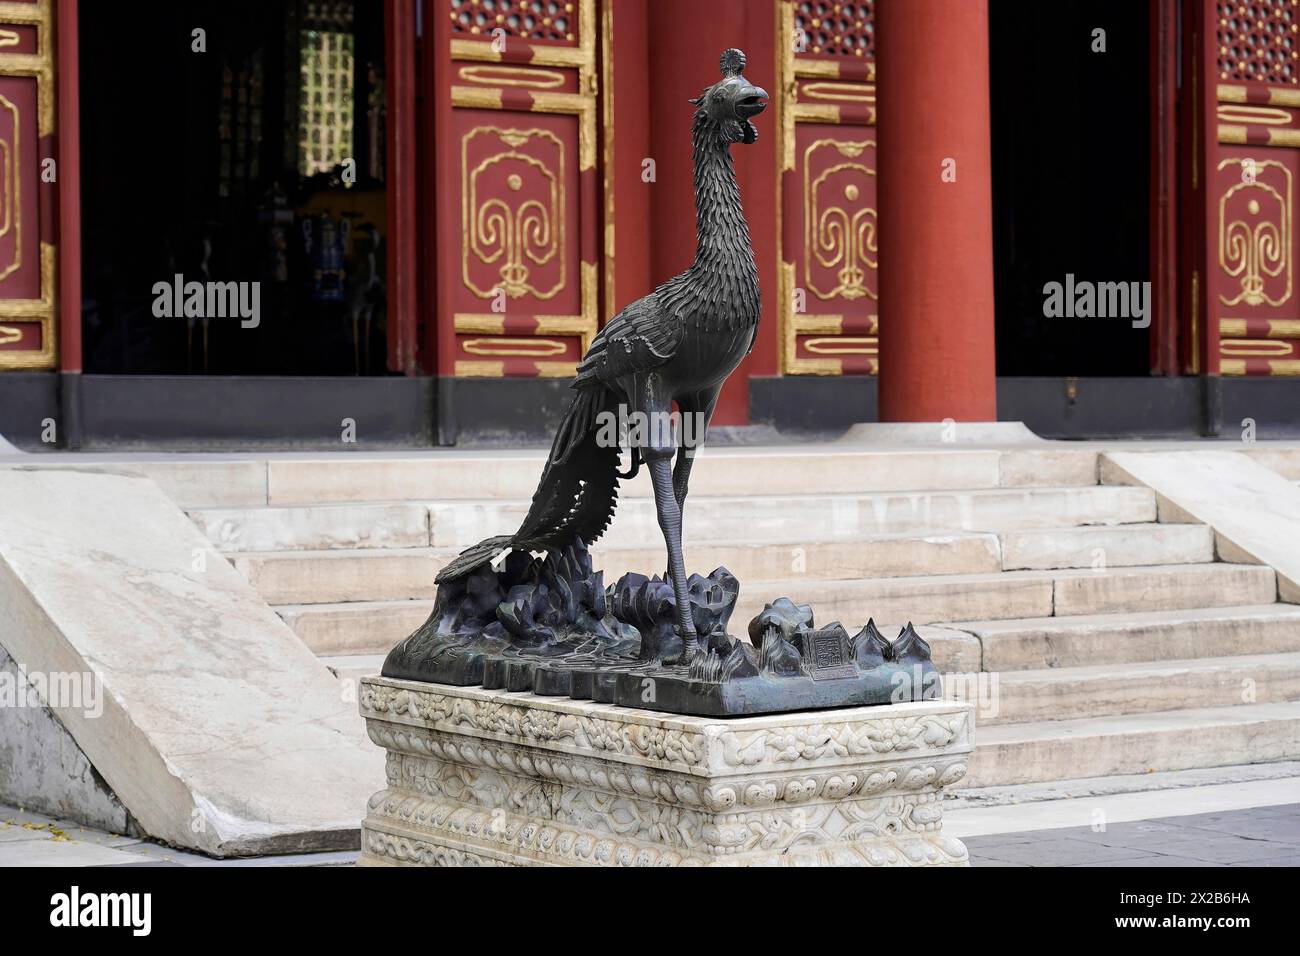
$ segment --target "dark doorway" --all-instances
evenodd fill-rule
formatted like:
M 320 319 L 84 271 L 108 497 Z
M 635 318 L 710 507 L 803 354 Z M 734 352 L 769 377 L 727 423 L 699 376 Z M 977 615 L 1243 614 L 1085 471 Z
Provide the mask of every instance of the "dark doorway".
M 1094 318 L 1049 317 L 1045 312 L 1045 285 L 1052 282 L 1139 283 L 1150 280 L 1150 33 L 1148 5 L 1130 0 L 994 0 L 990 4 L 990 48 L 997 366 L 999 375 L 1133 376 L 1150 374 L 1150 329 L 1135 328 L 1125 317 Z M 1104 52 L 1093 49 L 1104 39 Z
M 384 41 L 383 4 L 357 0 L 138 0 L 133 4 L 81 3 L 80 32 L 84 363 L 88 373 L 331 375 L 383 374 L 386 360 L 384 282 L 385 270 Z

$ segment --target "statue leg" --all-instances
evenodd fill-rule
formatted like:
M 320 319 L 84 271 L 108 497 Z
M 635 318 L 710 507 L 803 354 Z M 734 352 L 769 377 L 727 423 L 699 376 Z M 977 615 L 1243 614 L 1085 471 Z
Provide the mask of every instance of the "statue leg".
M 695 453 L 703 447 L 710 421 L 715 409 L 721 389 L 718 385 L 679 399 L 678 406 L 681 418 L 683 440 L 677 454 L 673 475 L 674 492 L 680 511 L 684 512 L 684 506 L 688 491 L 689 479 Z
M 674 490 L 672 460 L 676 445 L 668 429 L 647 426 L 644 438 L 638 444 L 641 456 L 650 471 L 658 521 L 665 540 L 668 559 L 668 575 L 673 588 L 678 620 L 678 633 L 684 643 L 680 660 L 688 663 L 699 649 L 686 583 L 686 575 L 681 538 L 681 510 Z M 635 412 L 642 413 L 642 423 L 664 422 L 671 407 L 671 399 L 665 394 L 658 374 L 637 375 L 632 388 L 628 390 Z
M 668 565 L 676 603 L 679 634 L 684 642 L 680 660 L 687 663 L 699 649 L 686 583 L 686 575 L 681 540 L 681 523 L 680 510 L 673 491 L 670 459 L 666 456 L 649 459 L 647 463 L 650 470 L 659 523 L 664 536 L 668 554 Z

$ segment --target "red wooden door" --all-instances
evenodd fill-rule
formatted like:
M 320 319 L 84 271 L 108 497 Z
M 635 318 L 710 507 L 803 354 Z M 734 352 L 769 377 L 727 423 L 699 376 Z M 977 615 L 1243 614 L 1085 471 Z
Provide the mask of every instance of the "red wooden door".
M 874 28 L 871 1 L 803 3 L 777 2 L 781 133 L 781 241 L 778 297 L 781 327 L 781 370 L 786 374 L 874 374 L 878 371 L 877 238 Z
M 57 361 L 55 229 L 57 168 L 54 164 L 54 106 L 52 0 L 36 0 L 28 3 L 6 3 L 0 11 L 0 369 L 52 369 Z
M 1192 144 L 1183 170 L 1185 208 L 1195 209 L 1180 281 L 1188 306 L 1181 358 L 1186 372 L 1229 375 L 1300 375 L 1300 310 L 1295 283 L 1297 248 L 1294 235 L 1294 206 L 1300 167 L 1300 0 L 1253 0 L 1249 3 L 1195 0 L 1185 33 L 1189 74 L 1185 79 L 1184 141 Z
M 555 0 L 507 5 L 481 0 L 444 0 L 428 5 L 435 17 L 431 49 L 435 117 L 431 156 L 434 167 L 436 235 L 431 266 L 436 269 L 437 373 L 462 377 L 569 376 L 597 328 L 598 267 L 597 254 L 596 120 L 597 96 L 595 0 Z

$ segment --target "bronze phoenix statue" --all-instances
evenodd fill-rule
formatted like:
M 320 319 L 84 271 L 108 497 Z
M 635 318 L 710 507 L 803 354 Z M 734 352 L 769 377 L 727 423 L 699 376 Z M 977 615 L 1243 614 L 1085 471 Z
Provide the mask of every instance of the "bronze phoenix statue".
M 388 653 L 382 672 L 387 677 L 586 700 L 685 714 L 732 716 L 813 708 L 856 706 L 939 696 L 939 683 L 927 646 L 909 623 L 891 643 L 871 620 L 853 637 L 838 621 L 816 629 L 811 608 L 783 597 L 770 602 L 748 625 L 748 642 L 727 633 L 741 585 L 726 568 L 687 578 L 682 548 L 682 519 L 694 453 L 704 437 L 724 382 L 754 345 L 760 313 L 759 279 L 731 156 L 731 146 L 757 141 L 753 118 L 766 108 L 767 93 L 744 78 L 744 53 L 732 48 L 721 54 L 722 79 L 696 97 L 692 132 L 697 248 L 691 267 L 620 311 L 599 333 L 581 362 L 529 511 L 515 534 L 491 537 L 465 550 L 438 574 L 435 607 L 425 623 Z M 642 462 L 648 467 L 668 558 L 667 581 L 630 571 L 607 589 L 586 545 L 603 535 L 615 511 L 619 479 L 635 475 Z M 606 426 L 612 420 L 650 424 L 628 430 L 631 471 L 621 474 L 619 432 Z M 691 427 L 680 442 L 670 423 L 674 402 Z
M 465 551 L 437 575 L 439 585 L 465 575 L 508 550 L 549 551 L 569 545 L 576 536 L 589 544 L 603 535 L 614 513 L 619 477 L 632 477 L 643 460 L 650 472 L 658 517 L 668 553 L 668 571 L 675 597 L 683 660 L 689 660 L 700 648 L 690 609 L 681 539 L 683 513 L 695 447 L 679 446 L 670 429 L 645 428 L 646 440 L 632 447 L 633 465 L 628 475 L 619 474 L 619 446 L 599 440 L 598 418 L 624 410 L 641 421 L 667 422 L 675 402 L 682 418 L 694 415 L 706 431 L 725 380 L 753 347 L 759 322 L 760 296 L 756 263 L 730 151 L 732 144 L 753 144 L 759 136 L 752 120 L 766 108 L 768 93 L 745 79 L 746 55 L 733 47 L 720 56 L 722 78 L 690 102 L 696 107 L 692 131 L 697 242 L 693 265 L 615 315 L 593 340 L 571 386 L 576 391 L 564 412 L 528 514 L 515 534 L 488 538 Z

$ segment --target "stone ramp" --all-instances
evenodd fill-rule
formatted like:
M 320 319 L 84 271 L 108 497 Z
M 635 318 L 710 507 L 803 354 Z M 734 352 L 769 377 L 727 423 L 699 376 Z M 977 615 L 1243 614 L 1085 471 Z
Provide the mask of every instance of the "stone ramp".
M 1101 467 L 1102 481 L 1113 484 L 1143 484 L 1156 492 L 1161 521 L 1200 521 L 1213 528 L 1220 560 L 1266 564 L 1277 572 L 1280 601 L 1300 604 L 1300 488 L 1281 474 L 1240 453 L 1224 451 L 1174 452 L 1111 452 L 1104 455 Z
M 366 740 L 354 703 L 339 683 L 158 487 L 148 478 L 77 470 L 11 468 L 0 472 L 0 646 L 30 678 L 83 674 L 82 696 L 75 701 L 64 692 L 47 701 L 53 714 L 145 835 L 164 842 L 218 856 L 355 847 L 365 801 L 383 775 L 382 754 Z M 97 688 L 98 707 L 85 706 L 92 686 Z

